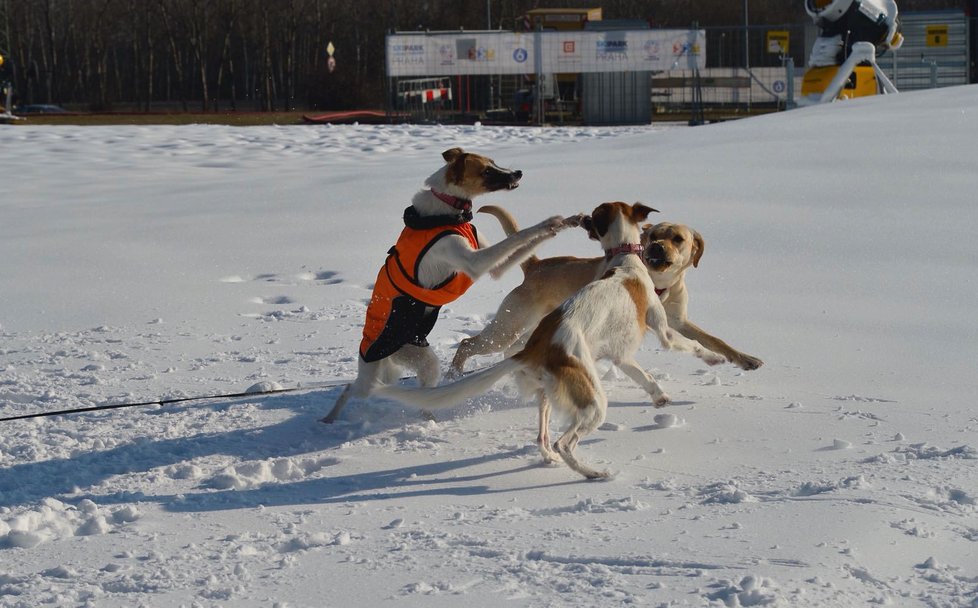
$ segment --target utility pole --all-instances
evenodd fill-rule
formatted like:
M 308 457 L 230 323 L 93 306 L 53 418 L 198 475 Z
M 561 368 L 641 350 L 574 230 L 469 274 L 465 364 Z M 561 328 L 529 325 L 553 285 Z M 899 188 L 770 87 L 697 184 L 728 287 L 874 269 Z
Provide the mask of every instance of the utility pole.
M 7 5 L 7 0 L 0 0 L 0 54 L 2 54 L 5 59 L 8 59 L 10 45 L 9 44 L 9 23 Z
M 749 23 L 748 0 L 744 0 L 743 4 L 744 24 L 744 63 L 745 67 L 749 72 L 750 67 L 749 50 Z
M 0 101 L 3 103 L 4 113 L 9 116 L 12 112 L 11 104 L 12 102 L 12 77 L 13 69 L 10 55 L 9 30 L 9 21 L 7 0 L 0 0 L 0 90 L 4 94 Z
M 743 4 L 744 20 L 744 66 L 752 86 L 753 76 L 750 69 L 749 24 L 749 15 L 748 4 L 749 0 L 744 0 Z M 747 102 L 748 112 L 750 112 L 752 99 L 752 89 L 748 87 L 748 100 Z

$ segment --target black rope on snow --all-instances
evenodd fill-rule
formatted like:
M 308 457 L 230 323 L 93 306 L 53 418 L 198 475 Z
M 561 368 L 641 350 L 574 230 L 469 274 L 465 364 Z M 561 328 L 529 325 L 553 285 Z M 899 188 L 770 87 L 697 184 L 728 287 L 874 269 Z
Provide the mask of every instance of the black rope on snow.
M 183 397 L 140 402 L 104 405 L 19 415 L 0 418 L 0 422 L 64 415 L 79 413 L 155 405 L 162 406 L 185 402 L 221 399 L 227 399 L 276 394 L 335 387 L 351 382 L 351 380 L 339 380 L 327 382 L 310 384 L 306 386 L 258 391 L 202 396 Z M 462 375 L 468 375 L 480 370 L 473 370 Z M 408 378 L 400 378 L 404 380 Z
M 162 406 L 185 402 L 236 398 L 265 395 L 277 394 L 337 386 L 347 382 L 346 380 L 299 387 L 276 389 L 261 391 L 244 392 L 225 394 L 174 398 L 151 401 L 94 406 L 21 415 L 0 418 L 0 422 L 64 415 L 79 413 L 155 405 Z

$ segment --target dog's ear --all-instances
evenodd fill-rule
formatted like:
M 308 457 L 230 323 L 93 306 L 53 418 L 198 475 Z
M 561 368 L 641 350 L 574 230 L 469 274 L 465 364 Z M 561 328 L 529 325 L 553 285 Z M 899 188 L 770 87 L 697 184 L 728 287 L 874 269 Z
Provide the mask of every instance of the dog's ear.
M 638 202 L 631 206 L 631 218 L 637 223 L 646 220 L 649 214 L 653 212 L 658 212 L 658 210 L 650 207 Z
M 600 240 L 603 235 L 607 233 L 612 220 L 612 211 L 616 205 L 615 203 L 603 203 L 593 210 L 586 225 L 588 231 L 589 237 L 594 240 Z
M 454 147 L 443 152 L 442 156 L 446 163 L 451 163 L 459 157 L 464 154 L 464 150 L 459 147 Z
M 705 250 L 705 241 L 702 236 L 698 232 L 694 230 L 693 233 L 694 248 L 693 255 L 693 266 L 694 268 L 698 267 L 699 262 Z
M 647 247 L 651 239 L 651 235 L 654 225 L 649 223 L 645 223 L 640 228 L 640 243 L 643 247 Z
M 581 221 L 581 227 L 587 231 L 588 238 L 592 240 L 600 240 L 594 228 L 594 222 L 592 216 L 588 215 L 584 215 Z

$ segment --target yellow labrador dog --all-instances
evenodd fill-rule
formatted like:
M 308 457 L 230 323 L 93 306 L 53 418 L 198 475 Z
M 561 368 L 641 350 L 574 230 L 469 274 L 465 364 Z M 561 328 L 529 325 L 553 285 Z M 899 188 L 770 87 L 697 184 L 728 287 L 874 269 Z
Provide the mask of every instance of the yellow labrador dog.
M 605 258 L 582 258 L 564 256 L 541 259 L 531 256 L 521 263 L 525 277 L 523 283 L 507 294 L 494 317 L 479 335 L 462 340 L 451 363 L 449 375 L 457 377 L 462 374 L 467 359 L 472 356 L 508 351 L 521 345 L 521 338 L 547 314 L 580 289 L 595 279 L 605 263 Z M 641 238 L 644 262 L 666 312 L 669 326 L 688 338 L 696 340 L 706 348 L 722 355 L 729 361 L 746 370 L 754 370 L 763 365 L 763 361 L 736 349 L 697 326 L 687 318 L 688 293 L 685 283 L 685 274 L 691 268 L 697 267 L 705 249 L 705 241 L 699 233 L 687 226 L 665 222 L 656 225 L 647 224 L 642 227 Z M 518 231 L 514 218 L 504 209 L 494 206 L 484 206 L 478 211 L 496 216 L 507 236 Z
M 705 241 L 699 233 L 685 225 L 664 222 L 644 226 L 641 239 L 644 250 L 643 257 L 656 291 L 666 311 L 670 327 L 687 337 L 697 341 L 708 349 L 721 354 L 730 362 L 746 370 L 755 370 L 763 365 L 763 360 L 742 352 L 697 326 L 687 318 L 688 294 L 685 281 L 685 275 L 689 268 L 697 268 L 705 250 Z

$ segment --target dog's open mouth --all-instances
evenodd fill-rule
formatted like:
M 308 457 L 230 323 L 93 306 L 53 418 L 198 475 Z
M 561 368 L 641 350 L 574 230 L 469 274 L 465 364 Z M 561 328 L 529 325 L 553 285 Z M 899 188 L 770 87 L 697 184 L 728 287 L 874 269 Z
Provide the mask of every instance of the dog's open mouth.
M 516 189 L 519 185 L 518 181 L 508 181 L 504 182 L 498 182 L 486 184 L 486 191 L 493 192 L 503 190 L 512 190 Z
M 670 261 L 662 250 L 652 247 L 645 249 L 644 259 L 647 265 L 655 269 L 659 269 L 667 267 L 671 265 Z
M 484 182 L 485 188 L 489 191 L 508 190 L 512 190 L 517 188 L 522 177 L 522 171 L 514 170 L 489 169 L 485 174 Z
M 504 179 L 503 188 L 507 190 L 512 190 L 518 188 L 522 175 L 522 171 L 516 170 L 515 171 L 507 172 L 500 175 L 503 181 Z

